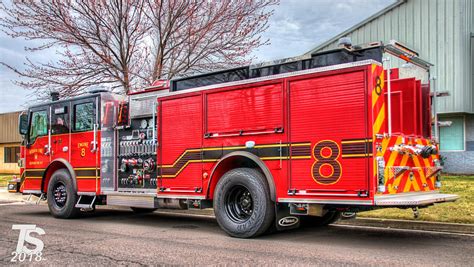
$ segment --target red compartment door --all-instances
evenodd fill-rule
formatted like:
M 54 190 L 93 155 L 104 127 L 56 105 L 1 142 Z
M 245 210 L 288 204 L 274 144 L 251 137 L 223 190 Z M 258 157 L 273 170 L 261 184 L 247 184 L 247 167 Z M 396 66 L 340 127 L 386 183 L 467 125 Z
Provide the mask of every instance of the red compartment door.
M 296 191 L 296 195 L 305 195 L 315 197 L 356 197 L 360 192 L 364 192 L 368 189 L 369 165 L 372 144 L 368 134 L 366 75 L 365 71 L 360 69 L 356 71 L 334 75 L 293 80 L 289 82 L 290 110 L 291 164 L 290 191 Z

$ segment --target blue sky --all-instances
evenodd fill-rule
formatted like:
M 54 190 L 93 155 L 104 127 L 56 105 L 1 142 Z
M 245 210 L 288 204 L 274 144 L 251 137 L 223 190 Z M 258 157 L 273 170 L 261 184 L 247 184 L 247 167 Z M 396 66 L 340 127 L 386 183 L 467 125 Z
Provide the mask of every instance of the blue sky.
M 306 52 L 317 45 L 334 36 L 394 2 L 396 0 L 281 0 L 280 6 L 276 7 L 274 16 L 269 21 L 269 28 L 263 37 L 270 39 L 270 44 L 260 48 L 252 53 L 256 58 L 255 62 L 259 62 L 300 55 Z M 0 105 L 0 113 L 20 110 L 31 103 L 35 102 L 35 98 L 32 92 L 17 86 L 12 81 L 20 78 L 5 67 L 0 65 L 0 88 L 1 92 Z M 29 42 L 21 39 L 12 39 L 0 31 L 0 61 L 21 68 L 27 56 L 34 61 L 45 62 L 56 58 L 54 51 L 43 51 L 34 53 L 26 52 L 24 48 Z

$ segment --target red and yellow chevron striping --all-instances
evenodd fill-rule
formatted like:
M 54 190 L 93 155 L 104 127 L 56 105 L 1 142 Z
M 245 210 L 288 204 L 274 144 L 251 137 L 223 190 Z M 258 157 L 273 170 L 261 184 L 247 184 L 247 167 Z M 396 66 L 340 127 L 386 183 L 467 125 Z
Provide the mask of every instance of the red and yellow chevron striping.
M 374 151 L 374 165 L 373 172 L 375 177 L 377 174 L 377 157 L 383 157 L 385 164 L 384 177 L 386 190 L 383 194 L 391 194 L 420 191 L 436 190 L 435 183 L 435 167 L 434 160 L 438 159 L 439 155 L 433 155 L 427 159 L 420 156 L 406 153 L 405 154 L 390 150 L 396 145 L 401 145 L 401 144 L 414 146 L 419 145 L 432 145 L 429 140 L 422 138 L 406 137 L 393 135 L 388 137 L 386 134 L 386 128 L 387 122 L 384 92 L 385 94 L 385 74 L 382 67 L 374 64 L 371 69 L 373 78 L 373 88 L 371 92 L 372 108 Z

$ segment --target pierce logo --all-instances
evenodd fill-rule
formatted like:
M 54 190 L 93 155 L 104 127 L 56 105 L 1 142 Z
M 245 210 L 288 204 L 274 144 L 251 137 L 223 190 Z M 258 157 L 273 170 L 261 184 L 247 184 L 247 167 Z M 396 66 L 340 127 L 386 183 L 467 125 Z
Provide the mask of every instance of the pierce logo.
M 300 220 L 296 217 L 292 216 L 288 216 L 283 218 L 278 221 L 278 224 L 283 227 L 287 227 L 292 226 L 298 223 L 299 221 Z

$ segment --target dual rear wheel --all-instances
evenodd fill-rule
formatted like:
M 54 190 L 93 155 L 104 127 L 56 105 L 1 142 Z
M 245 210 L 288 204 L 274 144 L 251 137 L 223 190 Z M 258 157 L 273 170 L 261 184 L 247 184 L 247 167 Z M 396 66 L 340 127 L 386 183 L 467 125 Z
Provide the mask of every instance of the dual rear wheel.
M 229 171 L 223 175 L 217 184 L 214 194 L 214 210 L 217 221 L 221 228 L 231 236 L 235 237 L 244 238 L 256 237 L 275 228 L 275 204 L 270 198 L 270 192 L 268 184 L 262 173 L 255 169 L 249 168 L 238 168 Z M 332 223 L 336 221 L 340 218 L 340 213 L 336 211 L 328 211 L 323 217 L 305 216 L 300 217 L 302 224 L 306 226 L 324 226 Z
M 221 228 L 231 236 L 242 238 L 248 238 L 257 236 L 262 234 L 269 229 L 275 219 L 275 207 L 270 197 L 269 187 L 263 174 L 255 169 L 249 168 L 238 168 L 229 171 L 223 175 L 217 184 L 214 195 L 214 210 L 217 221 Z

